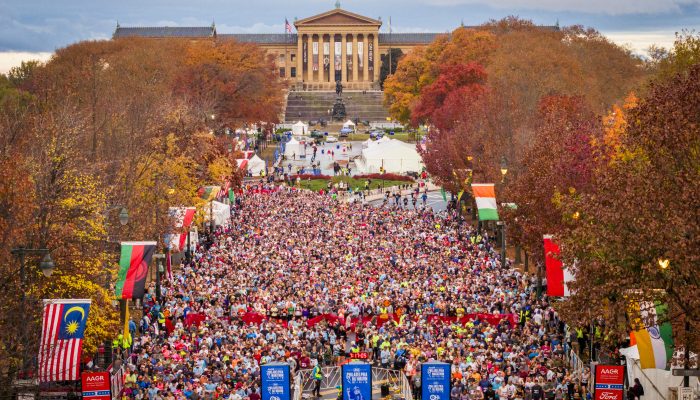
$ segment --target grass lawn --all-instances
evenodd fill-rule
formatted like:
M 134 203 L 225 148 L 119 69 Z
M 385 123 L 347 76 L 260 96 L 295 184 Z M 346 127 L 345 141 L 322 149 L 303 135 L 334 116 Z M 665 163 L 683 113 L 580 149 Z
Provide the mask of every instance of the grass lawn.
M 313 179 L 311 180 L 302 180 L 300 183 L 302 188 L 314 191 L 318 191 L 322 189 L 326 190 L 327 186 L 328 180 L 322 179 Z M 365 179 L 358 179 L 346 177 L 335 177 L 331 179 L 332 183 L 343 181 L 348 182 L 350 187 L 354 190 L 356 188 L 364 189 Z M 373 179 L 370 188 L 375 189 L 383 187 L 387 187 L 396 186 L 404 184 L 410 184 L 413 182 L 386 180 L 379 180 Z

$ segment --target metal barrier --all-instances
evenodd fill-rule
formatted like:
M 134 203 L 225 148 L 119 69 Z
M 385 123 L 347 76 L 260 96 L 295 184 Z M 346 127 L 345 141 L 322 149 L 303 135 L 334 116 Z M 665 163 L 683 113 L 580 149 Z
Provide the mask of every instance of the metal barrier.
M 413 397 L 410 383 L 402 370 L 396 370 L 372 367 L 372 376 L 373 390 L 380 387 L 384 384 L 388 384 L 390 392 L 402 399 L 407 400 L 413 400 Z M 302 400 L 304 393 L 312 393 L 314 386 L 314 381 L 312 375 L 312 369 L 306 369 L 298 371 L 294 378 L 294 384 L 292 396 L 293 400 Z M 342 368 L 339 366 L 323 367 L 322 372 L 324 377 L 321 383 L 321 391 L 330 389 L 334 389 L 342 384 Z

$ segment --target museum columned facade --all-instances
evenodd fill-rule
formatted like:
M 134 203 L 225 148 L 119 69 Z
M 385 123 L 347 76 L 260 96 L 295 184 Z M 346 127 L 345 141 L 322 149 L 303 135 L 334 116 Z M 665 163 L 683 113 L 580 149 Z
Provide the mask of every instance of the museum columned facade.
M 440 33 L 379 33 L 383 21 L 355 14 L 338 7 L 330 11 L 310 17 L 294 21 L 297 33 L 277 34 L 217 34 L 215 26 L 205 27 L 123 27 L 118 25 L 114 33 L 113 38 L 129 37 L 180 38 L 193 40 L 236 40 L 240 42 L 257 44 L 274 57 L 281 77 L 289 80 L 292 85 L 301 90 L 334 90 L 336 81 L 340 81 L 348 89 L 361 90 L 378 89 L 381 55 L 386 54 L 394 47 L 408 54 L 414 47 L 430 44 Z

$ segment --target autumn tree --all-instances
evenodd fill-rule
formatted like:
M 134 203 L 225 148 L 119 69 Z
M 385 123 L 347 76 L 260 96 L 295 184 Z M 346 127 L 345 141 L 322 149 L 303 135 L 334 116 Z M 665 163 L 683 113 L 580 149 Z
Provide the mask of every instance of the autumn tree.
M 583 98 L 566 96 L 550 96 L 542 100 L 538 111 L 536 131 L 533 145 L 524 155 L 521 168 L 513 174 L 509 173 L 506 181 L 505 200 L 516 203 L 517 209 L 504 212 L 504 217 L 509 227 L 521 234 L 513 238 L 519 243 L 532 255 L 534 261 L 543 263 L 544 257 L 542 242 L 544 234 L 558 234 L 562 232 L 566 222 L 574 218 L 571 214 L 566 214 L 561 206 L 563 200 L 590 191 L 595 163 L 593 140 L 602 136 L 599 120 L 590 109 Z
M 623 317 L 626 309 L 625 295 L 633 291 L 669 303 L 674 333 L 681 343 L 691 343 L 691 352 L 700 349 L 698 335 L 686 336 L 682 321 L 690 323 L 690 333 L 698 332 L 700 317 L 700 300 L 697 295 L 700 289 L 697 271 L 700 254 L 700 223 L 698 216 L 700 193 L 700 122 L 697 111 L 700 107 L 700 65 L 696 64 L 666 81 L 655 82 L 640 99 L 637 107 L 630 109 L 627 126 L 620 138 L 620 151 L 595 171 L 592 190 L 575 199 L 564 202 L 566 212 L 579 212 L 581 218 L 562 235 L 565 262 L 575 266 L 577 281 L 571 286 L 575 294 L 566 300 L 562 307 L 563 316 L 573 323 L 584 320 L 583 307 L 605 307 L 619 317 L 611 327 L 621 338 L 627 334 L 629 326 Z

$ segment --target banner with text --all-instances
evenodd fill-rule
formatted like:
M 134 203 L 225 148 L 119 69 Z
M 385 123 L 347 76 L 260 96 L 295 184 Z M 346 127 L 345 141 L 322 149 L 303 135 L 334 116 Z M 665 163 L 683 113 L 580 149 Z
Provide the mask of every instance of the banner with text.
M 349 81 L 351 79 L 352 73 L 353 65 L 352 67 L 353 51 L 353 47 L 352 42 L 347 42 L 346 45 L 346 51 L 347 59 L 346 57 L 347 75 Z
M 595 368 L 595 400 L 623 400 L 624 396 L 624 366 L 596 365 Z
M 334 45 L 334 56 L 335 70 L 337 71 L 341 71 L 342 65 L 341 61 L 342 51 L 342 43 L 340 42 L 335 42 Z
M 358 69 L 361 71 L 363 67 L 364 46 L 364 42 L 358 42 L 357 46 L 358 60 Z
M 323 46 L 323 62 L 324 70 L 328 70 L 330 66 L 330 43 L 324 41 Z
M 90 400 L 111 400 L 110 376 L 109 372 L 83 372 L 81 377 L 82 383 L 82 387 L 83 399 Z
M 305 40 L 302 44 L 302 53 L 303 69 L 308 69 L 308 44 Z
M 439 362 L 427 362 L 422 364 L 421 369 L 421 375 L 422 399 L 427 400 L 450 400 L 450 383 L 451 369 L 450 364 Z
M 374 68 L 374 47 L 372 42 L 368 43 L 368 70 L 373 72 Z
M 262 400 L 290 400 L 290 376 L 289 365 L 284 363 L 271 363 L 261 366 L 262 396 Z
M 342 400 L 372 400 L 372 379 L 371 364 L 363 362 L 352 362 L 342 366 Z
M 317 42 L 313 42 L 312 45 L 313 68 L 313 71 L 318 71 L 319 67 L 319 43 Z

